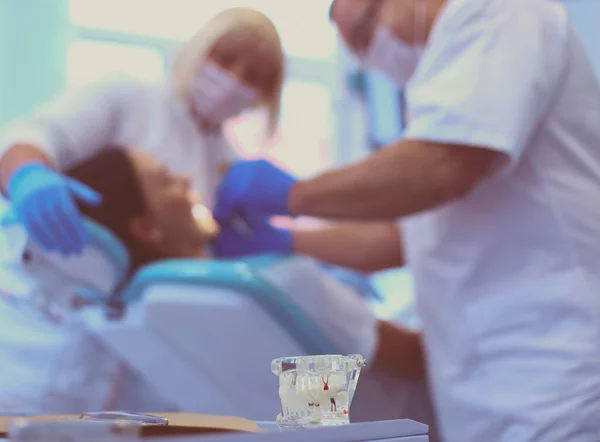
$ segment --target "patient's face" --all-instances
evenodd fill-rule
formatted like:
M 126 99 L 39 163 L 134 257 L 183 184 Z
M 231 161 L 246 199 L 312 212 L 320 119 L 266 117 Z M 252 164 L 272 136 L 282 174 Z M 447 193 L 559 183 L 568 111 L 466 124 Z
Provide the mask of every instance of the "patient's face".
M 168 257 L 188 257 L 196 253 L 211 240 L 213 232 L 204 231 L 199 228 L 192 215 L 192 206 L 200 201 L 191 190 L 189 180 L 185 178 L 172 173 L 143 151 L 138 149 L 133 149 L 128 151 L 138 177 L 148 208 L 149 213 L 139 219 L 135 220 L 131 227 L 133 235 L 140 240 L 157 248 Z

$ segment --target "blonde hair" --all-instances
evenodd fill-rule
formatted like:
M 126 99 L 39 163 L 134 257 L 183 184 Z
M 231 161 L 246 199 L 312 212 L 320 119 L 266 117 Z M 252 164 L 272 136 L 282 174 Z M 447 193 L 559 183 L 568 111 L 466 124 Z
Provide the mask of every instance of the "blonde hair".
M 200 67 L 205 61 L 216 43 L 222 38 L 234 32 L 247 32 L 261 37 L 272 43 L 277 47 L 276 62 L 279 68 L 276 73 L 275 78 L 269 90 L 263 92 L 257 106 L 264 107 L 268 113 L 267 134 L 272 137 L 277 127 L 279 118 L 285 59 L 279 35 L 272 21 L 262 13 L 253 9 L 242 7 L 227 10 L 217 15 L 201 28 L 183 47 L 175 59 L 172 70 L 172 79 L 173 91 L 177 97 L 184 100 L 190 83 Z

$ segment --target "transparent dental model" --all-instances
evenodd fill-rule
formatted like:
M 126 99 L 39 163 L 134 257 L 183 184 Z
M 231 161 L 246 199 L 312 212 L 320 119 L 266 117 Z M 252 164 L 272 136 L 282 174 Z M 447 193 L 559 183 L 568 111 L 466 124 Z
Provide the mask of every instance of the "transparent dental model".
M 361 368 L 366 365 L 364 358 L 360 355 L 321 355 L 310 356 L 279 358 L 272 361 L 271 369 L 273 373 L 279 377 L 279 394 L 281 401 L 282 409 L 276 420 L 280 427 L 294 428 L 315 426 L 348 424 L 350 407 L 359 378 Z

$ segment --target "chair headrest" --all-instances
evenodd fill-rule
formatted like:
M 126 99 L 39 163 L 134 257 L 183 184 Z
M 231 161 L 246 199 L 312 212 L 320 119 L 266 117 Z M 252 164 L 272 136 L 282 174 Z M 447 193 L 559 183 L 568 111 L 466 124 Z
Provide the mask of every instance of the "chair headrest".
M 61 272 L 60 276 L 83 282 L 89 282 L 90 290 L 98 290 L 108 295 L 105 291 L 121 283 L 128 274 L 130 263 L 129 253 L 124 245 L 109 229 L 90 219 L 85 218 L 84 222 L 89 235 L 90 242 L 81 255 L 66 257 L 62 257 L 59 253 L 46 251 L 27 239 L 26 233 L 23 232 L 24 244 L 17 245 L 19 256 L 27 259 L 28 262 L 34 261 L 44 262 L 41 266 L 25 263 L 23 265 L 27 273 L 35 277 L 40 268 L 51 266 L 53 270 Z M 0 218 L 0 227 L 10 235 L 16 235 L 11 231 L 18 230 L 24 232 L 24 229 L 14 212 L 9 211 Z M 111 281 L 102 280 L 107 276 L 102 272 L 102 268 L 106 269 L 110 268 Z

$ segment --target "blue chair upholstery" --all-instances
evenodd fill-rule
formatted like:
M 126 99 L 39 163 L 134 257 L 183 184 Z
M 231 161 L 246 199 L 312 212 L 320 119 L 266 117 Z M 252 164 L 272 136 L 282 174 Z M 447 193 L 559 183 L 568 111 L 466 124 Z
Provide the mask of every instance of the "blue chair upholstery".
M 353 270 L 341 267 L 323 264 L 322 269 L 332 277 L 350 287 L 365 300 L 381 301 L 382 297 L 372 283 L 370 276 Z
M 336 347 L 307 315 L 284 294 L 274 287 L 260 276 L 260 271 L 286 258 L 282 256 L 266 255 L 241 260 L 221 261 L 202 261 L 194 259 L 183 259 L 169 260 L 151 264 L 140 269 L 122 295 L 122 299 L 127 303 L 138 301 L 146 289 L 155 284 L 176 284 L 228 288 L 255 301 L 302 345 L 308 354 L 329 354 L 336 353 Z

